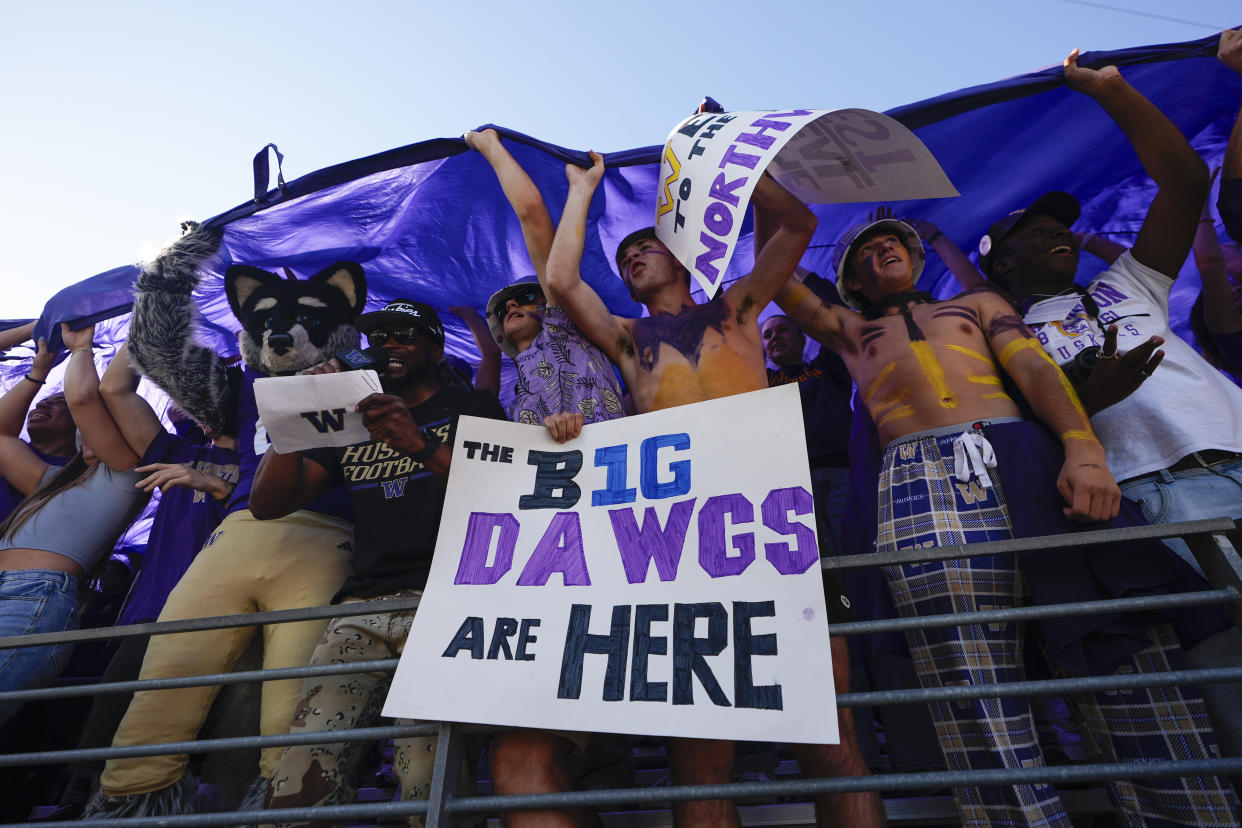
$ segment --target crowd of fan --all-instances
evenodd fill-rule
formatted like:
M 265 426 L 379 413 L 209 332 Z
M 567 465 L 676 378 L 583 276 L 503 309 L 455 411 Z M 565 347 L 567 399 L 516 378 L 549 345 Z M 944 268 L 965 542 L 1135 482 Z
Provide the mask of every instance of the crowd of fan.
M 1066 193 L 1050 193 L 994 222 L 980 244 L 978 266 L 932 223 L 879 210 L 838 240 L 831 280 L 799 267 L 816 225 L 814 215 L 768 175 L 754 188 L 754 269 L 701 305 L 692 298 L 689 275 L 648 228 L 632 232 L 615 251 L 620 278 L 648 312 L 641 320 L 614 316 L 579 274 L 587 212 L 604 167 L 568 165 L 569 194 L 555 227 L 536 187 L 491 129 L 465 138 L 491 165 L 519 220 L 535 274 L 494 293 L 483 310 L 453 308 L 474 334 L 481 358 L 472 378 L 444 361 L 444 328 L 431 304 L 408 297 L 351 321 L 387 361 L 377 366 L 384 390 L 358 402 L 372 439 L 362 446 L 281 454 L 257 441 L 254 415 L 220 434 L 171 408 L 172 434 L 138 391 L 140 360 L 123 347 L 98 376 L 90 328 L 60 331 L 68 353 L 63 392 L 38 398 L 56 356 L 41 340 L 27 375 L 0 398 L 0 570 L 0 635 L 223 614 L 235 597 L 236 563 L 211 562 L 219 539 L 241 532 L 285 604 L 253 599 L 250 609 L 324 604 L 279 556 L 310 543 L 333 551 L 338 564 L 327 594 L 337 603 L 421 595 L 435 541 L 459 414 L 541 425 L 559 442 L 573 441 L 588 424 L 786 383 L 800 385 L 821 557 L 1242 514 L 1242 120 L 1228 141 L 1216 208 L 1231 242 L 1221 244 L 1209 199 L 1213 175 L 1173 125 L 1112 68 L 1082 69 L 1073 54 L 1064 66 L 1067 86 L 1096 100 L 1125 134 L 1158 190 L 1131 249 L 1074 227 L 1080 205 Z M 877 728 L 892 770 L 1018 768 L 1058 761 L 1051 720 L 1095 758 L 1130 762 L 1242 755 L 1242 695 L 1207 686 L 1072 694 L 1063 699 L 992 699 L 839 711 L 841 745 L 793 746 L 807 776 L 864 775 L 881 766 Z M 1015 622 L 920 629 L 854 644 L 830 637 L 836 691 L 1001 683 L 1045 674 L 1064 676 L 1242 664 L 1242 636 L 1221 611 L 1117 614 L 1031 625 L 1032 648 Z M 1202 589 L 1202 572 L 1184 546 L 1145 542 L 1019 559 L 1003 555 L 823 575 L 830 623 Z M 83 646 L 73 668 L 70 645 L 0 651 L 0 690 L 47 686 L 63 674 L 117 681 L 228 670 L 245 650 L 248 629 L 125 638 L 112 647 Z M 97 696 L 85 712 L 80 747 L 190 740 L 203 727 L 216 687 Z M 307 732 L 372 725 L 387 685 L 385 676 L 353 674 L 274 683 L 263 689 L 261 732 Z M 311 807 L 352 801 L 365 743 L 266 749 L 251 796 L 257 808 Z M 1108 783 L 1124 824 L 1237 825 L 1239 800 L 1229 780 L 1206 776 Z M 350 616 L 265 631 L 264 648 L 299 653 L 300 664 L 363 661 L 400 654 L 413 611 Z M 554 792 L 573 788 L 575 759 L 600 746 L 586 733 L 502 730 L 487 748 L 496 793 Z M 96 780 L 87 818 L 187 811 L 193 787 L 185 756 L 111 759 Z M 1042 783 L 954 788 L 963 825 L 1070 825 L 1055 787 Z M 673 783 L 727 782 L 734 770 L 733 743 L 687 738 L 667 740 Z M 1191 251 L 1204 286 L 1190 318 L 1202 355 L 1170 331 L 1168 291 Z M 884 825 L 879 794 L 858 791 L 816 797 L 818 824 Z M 400 739 L 393 765 L 407 799 L 427 796 L 435 739 Z M 964 291 L 942 302 L 914 289 L 926 255 L 939 255 Z M 161 492 L 145 553 L 108 555 L 155 489 Z M 737 825 L 729 800 L 675 803 L 677 825 Z M 589 825 L 595 815 L 570 809 L 506 813 L 508 825 Z M 357 469 L 403 456 L 401 497 Z M 1223 33 L 1218 57 L 1242 76 L 1242 30 Z M 1081 250 L 1102 259 L 1101 274 L 1083 288 L 1073 284 Z M 23 736 L 16 703 L 2 703 L 10 750 Z M 501 389 L 501 353 L 514 361 L 516 384 Z M 275 547 L 258 539 L 277 524 L 283 533 Z M 332 358 L 302 373 L 340 371 Z M 808 361 L 807 335 L 821 346 Z

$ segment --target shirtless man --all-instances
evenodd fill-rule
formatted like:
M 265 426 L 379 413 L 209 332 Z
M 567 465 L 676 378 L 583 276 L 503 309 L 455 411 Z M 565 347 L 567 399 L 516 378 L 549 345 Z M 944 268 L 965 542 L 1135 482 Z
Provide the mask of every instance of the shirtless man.
M 630 234 L 618 245 L 617 266 L 633 298 L 647 306 L 651 316 L 635 320 L 612 315 L 598 295 L 582 281 L 579 273 L 589 204 L 604 171 L 603 157 L 593 152 L 591 169 L 567 165 L 570 190 L 548 261 L 548 290 L 556 295 L 572 320 L 619 368 L 639 413 L 767 388 L 768 379 L 757 316 L 787 279 L 805 251 L 817 223 L 808 209 L 765 174 L 753 192 L 756 220 L 765 220 L 773 229 L 768 243 L 757 253 L 753 270 L 703 305 L 696 304 L 690 294 L 690 276 L 648 227 Z M 720 783 L 731 779 L 733 742 L 699 739 L 670 739 L 670 760 L 674 785 Z M 841 712 L 841 746 L 799 746 L 799 760 L 808 774 L 819 776 L 865 775 L 867 771 L 858 748 L 848 710 Z M 884 823 L 880 799 L 874 792 L 817 797 L 818 825 L 878 826 Z M 728 799 L 674 803 L 674 816 L 678 826 L 738 826 L 736 809 Z M 838 683 L 848 677 L 848 657 L 842 640 L 834 644 L 833 661 Z
M 988 288 L 973 289 L 945 302 L 914 290 L 923 262 L 923 247 L 913 227 L 890 219 L 855 226 L 838 242 L 837 285 L 848 308 L 826 304 L 796 279 L 782 289 L 776 300 L 799 327 L 842 355 L 886 449 L 880 475 L 877 552 L 1007 539 L 1034 520 L 1049 534 L 1062 531 L 1061 516 L 1083 523 L 1116 517 L 1122 497 L 1076 392 L 1010 304 Z M 914 616 L 1022 605 L 1027 588 L 1034 603 L 1068 599 L 1068 589 L 1081 601 L 1089 576 L 1032 555 L 1019 569 L 1011 555 L 885 567 L 893 599 L 903 615 Z M 1019 767 L 1043 764 L 1026 699 L 985 700 L 931 705 L 949 768 Z M 1015 623 L 914 629 L 908 636 L 923 686 L 1009 682 L 1024 678 L 1021 640 Z M 1070 825 L 1056 792 L 1049 784 L 954 789 L 964 825 Z M 1128 782 L 1113 800 L 1144 814 L 1190 814 L 1195 788 L 1211 791 L 1213 805 L 1194 817 L 1209 822 L 1229 812 L 1230 800 L 1214 779 L 1196 779 L 1154 790 Z M 1119 759 L 1128 756 L 1124 738 L 1108 743 L 1114 719 L 1127 716 L 1096 695 L 1080 694 L 1073 701 L 1089 711 L 1095 734 Z M 1115 655 L 1115 662 L 1131 672 L 1151 668 L 1164 640 L 1135 654 L 1141 643 Z M 1005 390 L 1007 376 L 1060 442 L 1060 446 L 1037 424 L 1022 420 L 1018 405 Z M 1182 726 L 1205 758 L 1207 750 L 1198 720 L 1165 724 L 1172 730 Z M 1044 631 L 1049 651 L 1062 669 L 1070 659 L 1055 632 Z M 1129 700 L 1129 716 L 1141 705 L 1155 721 L 1161 717 L 1144 701 Z M 1182 702 L 1202 707 L 1202 700 L 1188 694 Z M 763 227 L 757 222 L 756 245 L 762 241 Z M 1054 485 L 1065 503 L 1050 496 Z

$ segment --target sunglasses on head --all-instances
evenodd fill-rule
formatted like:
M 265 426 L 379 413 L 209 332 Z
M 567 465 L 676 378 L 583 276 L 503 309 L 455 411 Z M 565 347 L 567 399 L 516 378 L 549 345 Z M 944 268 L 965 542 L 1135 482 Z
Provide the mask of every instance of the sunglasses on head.
M 520 305 L 537 304 L 542 300 L 543 296 L 542 291 L 535 287 L 531 287 L 520 292 L 516 292 L 507 297 L 504 303 L 499 306 L 495 309 L 494 314 L 498 320 L 503 321 L 508 312 L 507 307 L 509 301 L 513 301 Z
M 374 331 L 367 334 L 367 338 L 369 345 L 377 347 L 385 345 L 390 337 L 401 345 L 410 345 L 414 344 L 420 331 L 412 327 Z

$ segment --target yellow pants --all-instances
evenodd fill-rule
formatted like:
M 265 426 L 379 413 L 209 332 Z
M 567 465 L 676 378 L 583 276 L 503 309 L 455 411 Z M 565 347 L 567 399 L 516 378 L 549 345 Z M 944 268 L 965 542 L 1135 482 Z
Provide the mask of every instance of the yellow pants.
M 347 521 L 303 510 L 278 520 L 261 522 L 244 510 L 226 516 L 170 595 L 159 621 L 327 605 L 349 572 L 352 527 Z M 113 747 L 143 745 L 192 740 L 198 734 L 219 686 L 144 691 L 136 693 L 114 737 Z M 152 636 L 139 676 L 144 680 L 225 672 L 238 660 L 256 628 L 246 627 Z M 169 787 L 184 775 L 188 757 L 184 754 L 109 760 L 101 779 L 104 792 L 111 796 L 143 794 Z M 326 625 L 324 620 L 265 625 L 263 667 L 269 669 L 306 666 Z M 302 678 L 265 682 L 262 689 L 260 728 L 263 735 L 287 733 L 301 693 Z M 276 768 L 284 747 L 263 749 L 259 771 L 268 778 Z

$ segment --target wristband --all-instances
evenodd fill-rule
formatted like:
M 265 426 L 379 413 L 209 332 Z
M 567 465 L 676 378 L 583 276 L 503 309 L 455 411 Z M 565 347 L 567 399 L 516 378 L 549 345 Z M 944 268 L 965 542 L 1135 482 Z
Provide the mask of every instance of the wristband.
M 927 244 L 931 244 L 938 238 L 944 235 L 942 230 L 938 230 L 927 240 Z
M 38 380 L 33 377 L 28 373 L 24 374 L 24 379 L 29 381 L 39 386 L 45 385 L 45 380 Z
M 1079 440 L 1094 442 L 1098 442 L 1098 438 L 1091 431 L 1085 430 L 1070 430 L 1061 434 L 1062 441 Z
M 93 346 L 89 347 L 83 347 L 72 349 L 70 352 L 70 356 L 77 353 L 82 352 L 87 352 L 93 354 Z
M 434 434 L 423 430 L 423 434 L 428 444 L 424 448 L 409 455 L 412 459 L 420 462 L 424 462 L 430 458 L 438 449 L 442 444 L 438 437 Z

